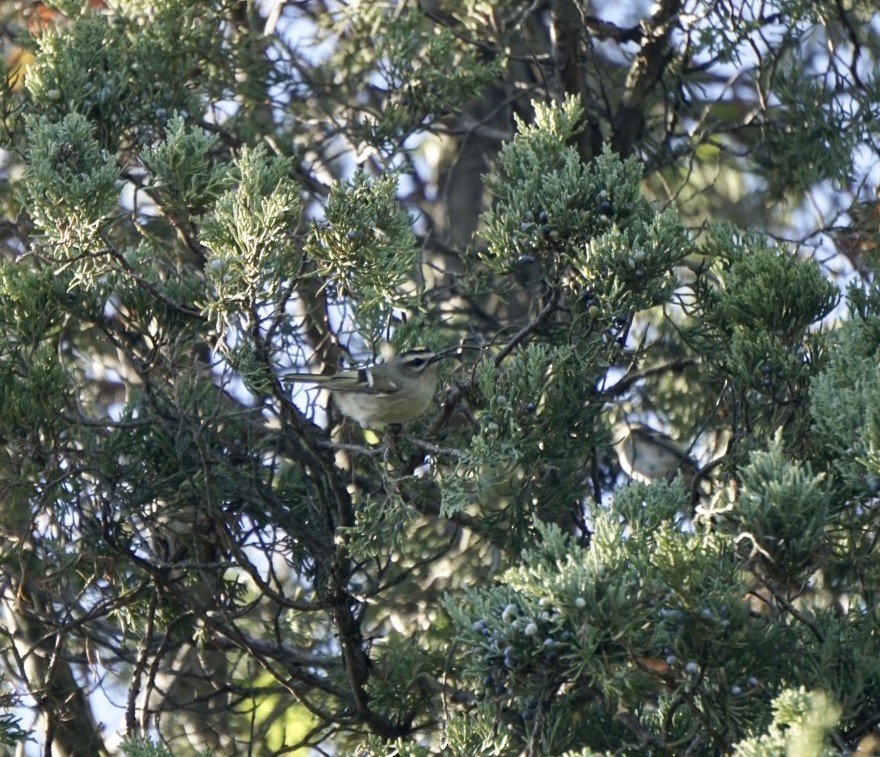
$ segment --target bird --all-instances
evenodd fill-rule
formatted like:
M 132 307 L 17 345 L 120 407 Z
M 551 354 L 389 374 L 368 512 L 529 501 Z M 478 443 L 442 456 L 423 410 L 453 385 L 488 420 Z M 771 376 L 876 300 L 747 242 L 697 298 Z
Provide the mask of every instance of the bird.
M 451 350 L 436 352 L 427 348 L 417 348 L 390 356 L 388 360 L 365 367 L 340 371 L 334 374 L 288 373 L 280 376 L 281 380 L 287 382 L 312 383 L 328 390 L 336 406 L 341 413 L 366 428 L 381 429 L 388 425 L 403 424 L 425 414 L 430 407 L 437 388 L 438 361 L 451 354 Z
M 614 424 L 612 428 L 613 439 L 612 446 L 617 448 L 619 461 L 622 469 L 632 479 L 643 482 L 662 481 L 670 481 L 680 470 L 684 477 L 686 485 L 690 485 L 698 471 L 697 463 L 674 441 L 666 435 L 648 426 L 622 421 Z

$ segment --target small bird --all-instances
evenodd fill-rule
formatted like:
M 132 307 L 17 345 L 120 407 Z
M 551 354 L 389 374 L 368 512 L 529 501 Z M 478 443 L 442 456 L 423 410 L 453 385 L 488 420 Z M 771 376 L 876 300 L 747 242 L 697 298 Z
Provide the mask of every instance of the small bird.
M 620 422 L 615 424 L 612 429 L 613 439 L 612 446 L 616 447 L 621 467 L 630 478 L 641 482 L 662 481 L 670 481 L 678 471 L 682 472 L 686 485 L 690 486 L 698 470 L 697 463 L 668 436 L 644 425 Z
M 389 424 L 402 424 L 420 416 L 429 410 L 436 391 L 438 361 L 451 354 L 451 350 L 436 352 L 426 348 L 419 348 L 393 355 L 385 362 L 357 369 L 344 370 L 331 375 L 300 373 L 283 374 L 280 378 L 284 381 L 313 383 L 329 391 L 336 406 L 342 414 L 356 421 L 363 427 L 380 429 Z

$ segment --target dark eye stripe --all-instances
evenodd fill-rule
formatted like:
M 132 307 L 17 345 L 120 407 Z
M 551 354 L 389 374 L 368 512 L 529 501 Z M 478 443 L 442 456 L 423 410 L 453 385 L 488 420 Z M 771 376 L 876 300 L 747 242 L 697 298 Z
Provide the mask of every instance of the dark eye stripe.
M 434 352 L 428 349 L 419 349 L 406 352 L 402 356 L 405 365 L 412 371 L 419 372 L 423 370 L 432 363 L 435 356 Z

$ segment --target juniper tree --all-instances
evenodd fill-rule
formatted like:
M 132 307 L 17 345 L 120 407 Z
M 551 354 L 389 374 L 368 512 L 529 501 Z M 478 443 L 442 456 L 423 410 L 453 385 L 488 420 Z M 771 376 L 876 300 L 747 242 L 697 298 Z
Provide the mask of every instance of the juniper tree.
M 880 295 L 876 285 L 876 13 L 870 4 L 661 2 L 655 4 L 442 2 L 274 3 L 61 0 L 1 11 L 7 57 L 2 105 L 3 204 L 0 323 L 3 741 L 47 754 L 276 754 L 309 747 L 322 754 L 839 754 L 875 748 L 880 681 L 876 608 Z M 319 391 L 283 382 L 284 372 L 327 372 L 376 360 L 386 348 L 456 348 L 460 361 L 445 361 L 434 410 L 403 428 L 377 433 L 345 422 Z M 667 449 L 664 466 L 635 465 L 644 438 Z

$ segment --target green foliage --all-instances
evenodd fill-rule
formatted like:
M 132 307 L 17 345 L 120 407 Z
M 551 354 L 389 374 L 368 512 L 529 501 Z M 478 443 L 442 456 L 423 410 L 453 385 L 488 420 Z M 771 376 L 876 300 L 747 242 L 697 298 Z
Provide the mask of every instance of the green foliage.
M 65 278 L 50 270 L 30 270 L 22 266 L 5 263 L 0 266 L 0 322 L 3 330 L 2 347 L 4 361 L 15 360 L 11 365 L 7 363 L 10 372 L 19 373 L 26 369 L 28 356 L 44 341 L 57 336 L 64 318 L 62 303 L 70 305 L 72 297 L 68 292 Z
M 59 121 L 69 114 L 76 114 L 96 128 L 96 124 L 109 122 L 97 140 L 101 148 L 110 149 L 116 127 L 120 126 L 119 119 L 122 104 L 127 102 L 129 59 L 123 35 L 102 16 L 89 14 L 78 17 L 72 25 L 62 30 L 48 32 L 41 37 L 36 59 L 28 72 L 26 86 L 36 106 L 47 120 Z
M 534 125 L 520 122 L 516 137 L 501 150 L 498 160 L 499 175 L 487 178 L 487 185 L 496 197 L 496 203 L 485 216 L 487 228 L 484 235 L 488 243 L 488 262 L 502 272 L 508 269 L 514 255 L 533 252 L 532 229 L 542 232 L 540 211 L 546 214 L 545 224 L 549 226 L 552 212 L 553 226 L 548 227 L 547 236 L 555 230 L 559 239 L 578 232 L 582 236 L 573 243 L 586 243 L 590 229 L 588 210 L 594 210 L 600 187 L 573 147 L 566 144 L 581 127 L 582 110 L 576 99 L 569 99 L 562 108 L 538 106 Z M 634 162 L 629 164 L 629 181 L 621 189 L 625 192 L 632 192 L 633 182 L 638 180 L 638 168 Z M 549 184 L 552 195 L 547 197 L 546 188 Z M 549 199 L 550 207 L 543 207 Z
M 779 104 L 773 109 L 769 125 L 762 132 L 762 141 L 754 156 L 768 182 L 769 193 L 777 197 L 787 192 L 800 193 L 825 180 L 831 180 L 844 184 L 852 179 L 852 166 L 848 158 L 874 119 L 870 109 L 861 108 L 857 100 L 840 97 L 817 82 L 813 74 L 804 72 L 800 56 L 793 56 L 780 67 L 773 89 Z
M 859 487 L 860 483 L 873 486 L 873 478 L 880 479 L 880 368 L 877 361 L 876 318 L 869 320 L 857 319 L 844 324 L 835 335 L 836 343 L 825 371 L 814 379 L 810 391 L 811 407 L 818 445 L 838 472 L 846 478 L 849 484 Z
M 128 734 L 121 751 L 132 756 L 313 751 L 369 755 L 754 755 L 843 753 L 874 727 L 880 694 L 878 515 L 880 484 L 880 289 L 869 280 L 849 289 L 849 315 L 831 321 L 839 297 L 833 272 L 876 269 L 876 150 L 878 25 L 868 6 L 781 0 L 768 16 L 728 2 L 631 8 L 634 26 L 616 26 L 569 3 L 430 2 L 273 3 L 107 0 L 98 13 L 84 0 L 58 0 L 26 46 L 2 51 L 25 68 L 2 92 L 0 267 L 0 581 L 5 593 L 4 679 L 36 707 L 50 754 L 91 728 L 90 693 L 105 684 L 128 717 L 162 744 Z M 376 354 L 384 340 L 397 347 L 461 345 L 460 360 L 443 362 L 434 412 L 367 442 L 347 424 L 326 428 L 311 399 L 279 378 L 289 367 L 330 371 L 341 359 Z M 663 432 L 696 463 L 673 481 L 627 482 L 621 448 L 607 430 L 623 416 Z M 0 37 L 10 43 L 20 31 L 0 3 Z M 0 741 L 22 737 L 17 719 L 0 715 Z
M 497 756 L 513 754 L 518 750 L 510 733 L 498 728 L 498 722 L 493 708 L 483 705 L 478 705 L 470 716 L 466 717 L 456 714 L 449 718 L 446 724 L 446 735 L 450 752 L 458 757 L 474 754 L 481 754 Z
M 767 451 L 751 452 L 749 464 L 740 470 L 740 489 L 735 503 L 725 516 L 722 528 L 732 534 L 746 554 L 757 559 L 765 570 L 778 581 L 796 583 L 804 580 L 814 570 L 819 550 L 823 544 L 829 505 L 823 473 L 813 475 L 809 466 L 789 459 L 782 452 L 780 432 Z
M 503 59 L 487 60 L 466 44 L 450 29 L 430 22 L 421 11 L 413 8 L 400 13 L 380 4 L 364 6 L 338 9 L 331 32 L 344 31 L 343 44 L 338 45 L 326 63 L 317 67 L 315 74 L 340 86 L 340 72 L 345 71 L 349 81 L 345 84 L 354 89 L 362 87 L 365 79 L 373 80 L 372 87 L 382 93 L 382 108 L 366 108 L 355 118 L 352 134 L 358 146 L 365 145 L 389 154 L 400 146 L 412 133 L 429 126 L 451 112 L 459 109 L 497 77 Z
M 807 757 L 829 757 L 838 753 L 830 747 L 828 736 L 836 724 L 839 716 L 839 709 L 820 691 L 809 692 L 802 688 L 784 690 L 773 702 L 774 720 L 765 733 L 739 742 L 736 746 L 734 754 L 738 757 L 787 757 L 792 754 Z
M 14 747 L 20 742 L 27 738 L 29 734 L 21 728 L 21 718 L 9 712 L 0 712 L 0 743 L 10 747 Z M 12 708 L 21 704 L 17 695 L 7 690 L 0 694 L 0 705 L 4 710 Z
M 812 454 L 816 464 L 827 467 L 829 487 L 834 494 L 835 527 L 830 542 L 832 559 L 826 567 L 827 580 L 836 585 L 848 584 L 869 603 L 874 601 L 880 573 L 872 558 L 873 548 L 869 535 L 877 526 L 876 508 L 864 504 L 873 500 L 880 484 L 880 421 L 877 416 L 877 404 L 880 399 L 880 375 L 877 362 L 878 326 L 877 312 L 863 309 L 861 313 L 837 330 L 827 366 L 823 372 L 813 379 L 810 389 L 810 416 L 813 439 Z M 865 304 L 865 292 L 850 291 L 852 305 Z
M 321 280 L 331 298 L 350 300 L 360 332 L 368 343 L 375 346 L 385 335 L 392 310 L 413 304 L 413 298 L 405 294 L 403 286 L 412 273 L 417 251 L 409 217 L 399 206 L 395 197 L 396 183 L 392 175 L 373 181 L 364 172 L 358 172 L 350 183 L 338 183 L 333 187 L 325 208 L 325 220 L 313 227 L 304 248 L 315 264 L 315 273 Z
M 198 112 L 198 98 L 185 84 L 198 62 L 198 49 L 204 47 L 213 32 L 212 11 L 194 7 L 183 0 L 164 0 L 151 14 L 129 16 L 124 22 L 111 24 L 109 16 L 97 14 L 78 14 L 69 26 L 49 30 L 41 36 L 34 64 L 29 67 L 26 86 L 33 99 L 34 109 L 51 121 L 59 121 L 69 114 L 78 114 L 92 123 L 99 146 L 112 153 L 125 143 L 149 141 L 173 112 Z
M 713 733 L 735 732 L 761 719 L 767 692 L 773 689 L 774 651 L 784 639 L 770 624 L 753 616 L 732 587 L 742 586 L 732 553 L 722 543 L 681 532 L 673 518 L 685 495 L 678 486 L 634 485 L 621 490 L 609 509 L 595 509 L 590 549 L 579 548 L 553 528 L 535 524 L 541 544 L 522 553 L 522 566 L 508 570 L 495 589 L 471 591 L 463 601 L 449 597 L 445 603 L 459 633 L 460 661 L 479 692 L 521 739 L 538 717 L 544 745 L 554 754 L 585 745 L 600 751 L 627 739 L 620 710 L 641 711 L 649 723 L 672 739 L 695 733 L 710 721 Z M 675 720 L 653 719 L 644 708 L 649 700 L 660 713 L 685 694 L 690 703 Z
M 810 635 L 804 635 L 800 643 L 805 655 L 800 659 L 803 668 L 800 676 L 796 679 L 812 690 L 821 690 L 839 706 L 843 724 L 858 722 L 874 709 L 880 692 L 880 665 L 873 651 L 875 647 L 876 618 L 855 606 L 845 615 L 831 609 L 820 609 L 812 612 L 808 618 L 811 625 Z
M 366 498 L 358 503 L 354 526 L 350 529 L 353 555 L 359 560 L 380 558 L 391 549 L 406 554 L 409 527 L 418 516 L 417 510 L 411 506 L 408 497 L 401 496 L 392 497 Z
M 161 744 L 156 744 L 151 738 L 141 738 L 127 735 L 120 746 L 124 757 L 174 757 L 174 754 Z M 196 757 L 213 757 L 214 753 L 209 750 L 197 753 Z
M 495 271 L 507 274 L 535 261 L 551 286 L 561 286 L 573 299 L 584 295 L 586 308 L 599 306 L 593 320 L 603 313 L 608 320 L 622 309 L 644 309 L 667 300 L 673 288 L 672 268 L 686 256 L 689 244 L 675 212 L 657 213 L 640 193 L 641 170 L 636 160 L 621 161 L 617 155 L 607 150 L 591 164 L 584 164 L 571 141 L 581 127 L 582 110 L 576 99 L 568 99 L 559 109 L 537 105 L 534 124 L 522 125 L 513 141 L 501 148 L 498 174 L 486 180 L 497 201 L 484 216 L 486 227 L 482 233 L 488 244 L 484 261 Z
M 723 247 L 715 252 L 725 258 L 721 273 L 722 284 L 706 316 L 719 328 L 731 332 L 741 329 L 751 333 L 772 335 L 786 345 L 800 339 L 807 327 L 825 317 L 837 304 L 839 292 L 833 283 L 824 278 L 815 262 L 801 259 L 781 249 L 768 247 L 764 241 L 756 238 L 747 239 L 737 242 L 728 230 L 718 230 L 726 236 L 720 243 Z
M 4 262 L 0 268 L 0 397 L 4 410 L 0 418 L 0 436 L 5 442 L 0 458 L 0 485 L 5 490 L 4 510 L 9 522 L 27 522 L 33 502 L 30 481 L 43 476 L 50 459 L 49 451 L 57 445 L 67 424 L 61 415 L 73 404 L 72 378 L 59 358 L 59 352 L 65 309 L 73 297 L 66 292 L 66 279 L 49 270 L 35 271 Z M 54 485 L 43 489 L 47 497 Z
M 296 187 L 289 177 L 289 161 L 270 158 L 263 149 L 244 150 L 234 164 L 234 172 L 228 179 L 234 186 L 219 197 L 211 212 L 202 219 L 200 233 L 201 241 L 210 252 L 204 274 L 209 288 L 203 310 L 219 332 L 240 328 L 250 332 L 259 327 L 258 315 L 264 308 L 273 319 L 283 312 L 296 277 L 301 273 L 303 262 L 302 254 L 292 234 L 300 215 L 300 204 Z M 229 332 L 223 338 L 241 346 L 235 353 L 240 362 L 239 367 L 256 386 L 264 386 L 265 378 L 249 369 L 250 342 L 239 343 Z
M 229 168 L 222 164 L 213 164 L 210 157 L 217 149 L 217 139 L 201 130 L 189 127 L 181 116 L 177 115 L 169 121 L 163 141 L 145 148 L 140 157 L 151 176 L 151 190 L 161 204 L 176 214 L 201 213 L 209 202 L 214 201 L 220 196 L 228 182 Z
M 371 737 L 364 743 L 359 744 L 354 751 L 346 753 L 354 757 L 386 757 L 390 754 L 396 757 L 427 757 L 432 754 L 431 750 L 427 747 L 406 739 L 398 739 L 391 743 L 377 737 Z
M 532 527 L 532 514 L 537 513 L 550 521 L 561 516 L 583 487 L 583 472 L 591 445 L 595 443 L 593 424 L 598 412 L 598 406 L 590 401 L 594 390 L 588 376 L 597 369 L 585 360 L 581 362 L 570 348 L 528 345 L 497 368 L 489 360 L 477 365 L 474 403 L 480 408 L 479 426 L 442 489 L 441 512 L 450 516 L 476 499 L 480 502 L 484 524 L 494 532 L 503 523 L 507 538 L 521 544 Z M 579 456 L 583 463 L 569 466 L 561 463 Z
M 827 355 L 825 332 L 816 325 L 834 309 L 840 297 L 834 283 L 825 279 L 816 263 L 801 259 L 780 247 L 768 245 L 764 240 L 738 234 L 726 226 L 712 229 L 702 248 L 707 257 L 703 260 L 692 298 L 682 298 L 682 309 L 692 321 L 686 326 L 688 343 L 710 360 L 710 373 L 729 387 L 731 410 L 745 421 L 739 435 L 767 439 L 782 426 L 786 447 L 803 451 L 808 444 L 809 417 L 806 404 L 810 381 L 822 368 Z M 738 465 L 746 462 L 745 450 L 735 458 Z
M 418 644 L 417 639 L 404 637 L 393 631 L 386 636 L 380 648 L 376 649 L 376 675 L 371 679 L 368 690 L 374 705 L 378 711 L 393 721 L 407 722 L 419 708 L 419 702 L 426 692 L 425 687 L 429 684 L 433 671 L 441 661 L 436 653 L 432 654 Z
M 94 135 L 94 127 L 81 115 L 72 113 L 53 123 L 45 117 L 28 121 L 28 170 L 26 184 L 29 206 L 36 225 L 66 259 L 81 262 L 81 256 L 90 249 L 111 214 L 116 211 L 119 190 L 118 168 L 113 157 L 101 148 Z M 94 263 L 99 269 L 109 262 L 107 256 Z M 82 264 L 86 270 L 93 271 L 87 262 Z

